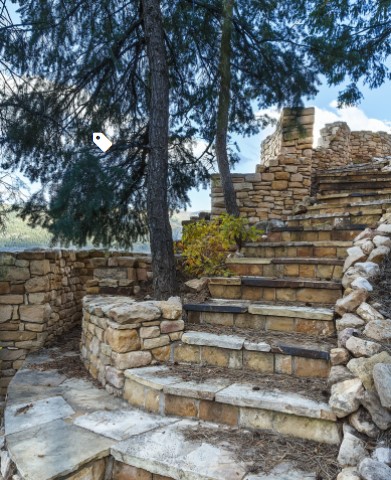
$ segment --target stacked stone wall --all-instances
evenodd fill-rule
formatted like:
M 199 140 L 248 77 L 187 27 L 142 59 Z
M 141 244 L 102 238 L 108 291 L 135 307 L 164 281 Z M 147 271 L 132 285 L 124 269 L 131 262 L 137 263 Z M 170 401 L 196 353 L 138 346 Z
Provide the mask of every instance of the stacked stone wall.
M 85 294 L 122 294 L 131 295 L 139 289 L 139 283 L 151 277 L 151 261 L 148 256 L 128 254 L 122 252 L 86 251 L 77 252 L 64 250 L 38 251 L 6 252 L 0 253 L 0 361 L 1 365 L 0 388 L 0 396 L 5 395 L 8 384 L 25 359 L 27 354 L 51 342 L 55 337 L 63 334 L 82 321 L 82 299 Z
M 108 297 L 88 296 L 83 299 L 83 317 L 81 347 L 81 356 L 88 371 L 96 379 L 110 392 L 118 396 L 127 396 L 124 391 L 125 379 L 125 370 L 169 361 L 171 354 L 171 344 L 181 339 L 184 328 L 184 322 L 181 318 L 182 314 L 182 305 L 179 297 L 172 297 L 166 301 L 152 301 L 136 302 L 127 297 Z

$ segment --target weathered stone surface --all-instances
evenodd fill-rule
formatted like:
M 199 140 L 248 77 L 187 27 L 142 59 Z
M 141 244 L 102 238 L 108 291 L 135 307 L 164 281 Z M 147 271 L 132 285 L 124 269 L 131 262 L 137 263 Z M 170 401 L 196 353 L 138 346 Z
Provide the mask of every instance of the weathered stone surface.
M 0 305 L 0 323 L 6 322 L 12 318 L 13 308 L 11 305 Z
M 359 476 L 358 469 L 355 467 L 347 467 L 342 470 L 338 475 L 336 480 L 361 480 L 361 477 Z
M 369 455 L 368 454 L 365 447 L 365 442 L 352 434 L 345 431 L 344 437 L 341 444 L 338 456 L 338 462 L 341 466 L 345 467 L 350 466 L 355 466 L 364 458 Z
M 132 323 L 137 320 L 142 321 L 148 321 L 157 319 L 161 317 L 161 312 L 159 308 L 154 303 L 148 302 L 133 302 L 135 303 L 120 305 L 110 309 L 108 313 L 109 317 L 121 324 Z
M 357 411 L 350 415 L 349 420 L 350 424 L 359 432 L 364 434 L 372 438 L 376 438 L 380 434 L 380 430 L 374 423 L 371 416 L 368 411 L 360 407 Z
M 340 348 L 346 348 L 346 343 L 351 336 L 355 335 L 359 335 L 361 332 L 359 330 L 349 327 L 351 328 L 346 328 L 338 333 L 338 344 Z
M 77 473 L 67 477 L 67 480 L 105 480 L 106 463 L 104 459 L 102 459 L 94 462 L 86 467 L 83 468 L 77 472 Z
M 127 369 L 136 368 L 144 366 L 149 365 L 152 359 L 151 353 L 147 351 L 134 351 L 136 352 L 123 353 L 119 353 L 113 352 L 112 355 L 115 367 L 122 370 Z
M 143 348 L 147 350 L 156 348 L 164 346 L 169 344 L 170 343 L 170 339 L 168 335 L 162 335 L 159 337 L 149 339 L 145 339 L 143 342 Z
M 5 270 L 5 274 L 2 279 L 12 282 L 22 282 L 28 280 L 30 277 L 30 272 L 28 268 L 22 268 L 14 266 L 10 266 Z
M 114 352 L 124 353 L 141 349 L 141 342 L 137 330 L 133 329 L 128 330 L 107 328 L 105 335 L 105 339 Z
M 371 415 L 373 421 L 381 430 L 385 430 L 391 427 L 391 413 L 387 410 L 381 405 L 379 395 L 375 392 L 365 391 L 360 397 L 360 403 L 368 410 Z
M 50 286 L 49 278 L 47 276 L 44 276 L 40 277 L 35 277 L 30 279 L 25 282 L 25 289 L 27 293 L 41 292 L 45 292 L 49 290 Z
M 245 341 L 244 344 L 244 348 L 247 350 L 263 352 L 270 352 L 271 348 L 271 345 L 265 342 L 255 342 Z
M 360 278 L 364 278 L 369 279 L 374 278 L 378 276 L 380 272 L 380 268 L 376 263 L 370 262 L 359 262 L 352 266 L 346 270 L 342 280 L 342 284 L 345 289 L 349 287 L 355 279 Z
M 203 277 L 199 279 L 193 279 L 186 282 L 185 283 L 186 286 L 192 290 L 194 290 L 197 292 L 199 292 L 206 288 L 208 284 L 208 278 L 204 277 Z
M 160 326 L 161 333 L 165 334 L 166 333 L 170 333 L 184 330 L 184 321 L 182 320 L 176 320 L 174 321 L 162 321 L 162 322 Z
M 244 480 L 309 480 L 316 480 L 316 473 L 306 472 L 295 467 L 292 463 L 288 462 L 284 462 L 274 467 L 270 472 L 263 474 L 265 473 L 250 474 L 245 476 Z
M 333 385 L 331 389 L 331 395 L 329 400 L 329 404 L 338 417 L 342 418 L 352 413 L 358 409 L 360 404 L 359 395 L 363 393 L 363 387 L 362 383 L 359 379 L 355 378 L 353 379 L 344 381 Z
M 30 265 L 30 270 L 32 275 L 46 275 L 51 272 L 50 271 L 50 261 L 46 259 L 44 260 L 31 260 Z
M 391 409 L 391 365 L 389 364 L 377 363 L 373 368 L 373 377 L 375 386 L 381 402 L 382 406 L 388 409 Z
M 49 303 L 42 305 L 22 305 L 19 309 L 20 319 L 27 322 L 32 323 L 45 323 L 49 319 L 52 309 Z
M 352 352 L 355 357 L 370 357 L 382 351 L 383 347 L 378 343 L 366 340 L 353 336 L 347 340 L 346 344 L 346 348 L 351 352 Z
M 359 472 L 363 480 L 387 480 L 391 479 L 391 468 L 385 464 L 369 458 L 364 458 L 361 462 L 359 466 Z
M 341 348 L 334 348 L 330 350 L 330 360 L 331 364 L 335 366 L 338 365 L 346 365 L 350 359 L 350 355 L 349 351 L 345 348 L 339 347 Z
M 384 259 L 389 253 L 390 251 L 390 247 L 383 245 L 374 249 L 371 253 L 368 258 L 368 262 L 369 261 L 376 263 L 381 263 Z
M 347 296 L 337 300 L 335 308 L 336 313 L 342 316 L 346 313 L 354 311 L 358 306 L 366 300 L 368 296 L 368 292 L 365 290 L 354 290 Z
M 373 287 L 370 282 L 366 279 L 362 277 L 358 277 L 351 283 L 350 287 L 353 289 L 360 289 L 365 290 L 369 292 L 371 292 L 373 291 Z
M 377 248 L 378 247 L 383 246 L 387 247 L 391 247 L 391 240 L 388 236 L 376 235 L 373 239 L 373 241 Z
M 367 303 L 363 302 L 357 309 L 357 315 L 358 315 L 367 322 L 375 320 L 380 320 L 384 319 L 383 315 L 377 311 L 377 310 Z
M 158 304 L 162 312 L 162 317 L 168 320 L 178 320 L 182 315 L 182 305 L 181 301 L 179 297 L 171 297 L 166 301 L 162 301 Z
M 332 366 L 330 370 L 330 373 L 328 379 L 328 385 L 332 386 L 333 385 L 337 383 L 338 383 L 355 378 L 354 376 L 345 366 L 341 365 L 336 365 L 338 366 Z
M 363 333 L 368 337 L 372 338 L 376 340 L 388 343 L 391 339 L 391 320 L 387 319 L 382 320 L 375 320 L 368 322 L 365 328 Z
M 391 364 L 391 356 L 386 352 L 381 352 L 369 358 L 364 357 L 351 359 L 348 363 L 347 366 L 350 371 L 358 377 L 360 378 L 365 388 L 370 391 L 374 390 L 373 374 L 373 370 L 374 366 L 378 363 L 382 363 Z
M 358 245 L 347 249 L 348 256 L 345 261 L 343 269 L 343 271 L 345 271 L 354 264 L 361 261 L 366 259 L 367 256 Z
M 120 370 L 110 366 L 106 366 L 106 380 L 112 385 L 117 388 L 123 388 L 124 384 L 124 374 L 123 370 Z
M 372 459 L 390 466 L 391 464 L 391 448 L 384 446 L 377 446 L 372 455 Z
M 368 255 L 372 252 L 375 247 L 374 243 L 369 239 L 365 240 L 360 244 L 360 246 L 363 252 L 367 255 Z
M 350 313 L 345 313 L 341 318 L 336 320 L 336 327 L 337 331 L 341 331 L 345 329 L 346 328 L 352 328 L 356 329 L 361 327 L 361 326 L 365 325 L 365 321 L 361 318 L 354 314 Z
M 149 338 L 155 338 L 159 336 L 160 334 L 160 330 L 159 326 L 152 326 L 150 327 L 141 327 L 139 331 L 140 336 L 142 339 Z
M 221 348 L 238 350 L 242 349 L 244 342 L 244 338 L 239 337 L 231 335 L 212 334 L 204 332 L 185 332 L 182 336 L 182 342 L 191 345 L 197 345 L 217 347 L 221 347 Z

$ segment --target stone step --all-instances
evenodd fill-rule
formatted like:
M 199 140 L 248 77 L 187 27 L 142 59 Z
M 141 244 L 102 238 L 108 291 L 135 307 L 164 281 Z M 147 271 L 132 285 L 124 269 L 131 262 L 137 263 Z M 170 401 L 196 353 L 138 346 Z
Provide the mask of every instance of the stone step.
M 269 389 L 264 386 L 264 380 L 255 376 L 248 382 L 235 381 L 226 374 L 212 374 L 214 369 L 204 367 L 197 370 L 198 377 L 189 378 L 189 373 L 185 374 L 181 373 L 181 367 L 156 366 L 125 370 L 125 398 L 131 405 L 164 415 L 173 415 L 187 417 L 245 428 L 268 430 L 290 436 L 334 444 L 339 444 L 339 436 L 335 415 L 327 404 L 327 397 L 322 401 L 316 400 L 305 394 L 295 393 L 303 389 L 303 382 L 299 379 L 291 379 L 289 385 L 284 379 L 284 386 L 290 390 L 278 389 L 279 381 L 277 375 L 269 379 Z M 202 382 L 196 379 L 202 377 Z
M 234 300 L 241 299 L 245 300 L 262 301 L 299 302 L 307 304 L 331 304 L 335 303 L 337 299 L 341 297 L 342 291 L 340 282 L 311 280 L 298 278 L 283 278 L 277 279 L 265 277 L 215 277 L 210 278 L 208 287 L 211 295 L 214 298 L 230 299 Z
M 317 215 L 315 214 L 309 213 L 302 215 L 297 215 L 289 217 L 287 221 L 287 225 L 292 227 L 297 226 L 312 227 L 323 226 L 343 226 L 348 227 L 356 224 L 376 227 L 378 222 L 383 214 L 382 208 L 375 209 L 368 209 L 366 212 L 363 208 L 361 212 L 352 214 L 348 212 L 344 213 L 343 212 L 337 213 L 321 213 Z
M 307 257 L 285 258 L 282 257 L 265 259 L 257 257 L 231 257 L 225 261 L 229 268 L 234 274 L 242 276 L 260 276 L 281 278 L 284 277 L 293 277 L 310 278 L 318 280 L 340 280 L 342 277 L 342 269 L 344 262 L 342 259 L 330 258 L 315 258 Z
M 369 201 L 388 200 L 391 198 L 391 189 L 383 188 L 385 189 L 367 192 L 358 190 L 351 192 L 340 192 L 324 194 L 318 194 L 316 197 L 318 202 L 321 203 L 331 205 L 344 205 L 349 204 L 353 202 L 365 201 Z
M 320 307 L 317 308 L 285 304 L 281 305 L 247 302 L 238 302 L 218 299 L 218 300 L 200 304 L 185 304 L 183 308 L 186 313 L 188 323 L 240 328 L 244 328 L 261 332 L 278 331 L 302 334 L 321 335 L 330 335 L 335 332 L 334 317 L 334 310 Z
M 309 378 L 327 378 L 329 373 L 329 350 L 337 344 L 335 339 L 326 340 L 307 338 L 301 334 L 289 334 L 278 332 L 247 335 L 245 329 L 227 335 L 226 327 L 215 327 L 210 331 L 192 330 L 192 325 L 188 325 L 189 330 L 184 333 L 181 341 L 172 347 L 173 353 L 172 359 L 178 363 L 196 365 L 206 365 L 250 372 L 255 372 L 269 374 L 283 374 Z
M 362 181 L 344 181 L 343 177 L 342 179 L 337 178 L 332 180 L 331 179 L 327 181 L 323 180 L 317 184 L 315 188 L 318 193 L 333 192 L 348 192 L 364 190 L 365 191 L 375 191 L 389 188 L 390 182 L 390 177 L 384 177 L 384 176 L 378 180 L 374 181 L 372 179 L 368 180 L 369 177 L 364 178 Z
M 344 181 L 366 181 L 369 177 L 371 181 L 375 182 L 387 178 L 391 180 L 391 173 L 382 171 L 378 168 L 359 168 L 351 170 L 346 169 L 338 171 L 332 169 L 328 171 L 316 172 L 316 180 L 322 182 L 326 181 L 335 183 L 342 179 Z
M 365 214 L 369 214 L 373 211 L 375 213 L 379 213 L 379 209 L 384 213 L 391 205 L 391 198 L 386 199 L 368 200 L 363 199 L 360 201 L 352 201 L 343 205 L 331 205 L 327 203 L 318 203 L 314 205 L 307 207 L 307 214 L 313 215 L 337 213 L 345 213 L 356 214 L 360 213 Z
M 282 241 L 289 242 L 304 242 L 333 241 L 352 241 L 360 232 L 366 228 L 366 225 L 352 225 L 348 228 L 344 227 L 338 228 L 333 228 L 329 226 L 314 228 L 316 227 L 286 227 L 270 231 L 267 235 L 267 241 L 276 242 Z
M 303 257 L 332 258 L 345 259 L 347 255 L 346 250 L 352 246 L 352 241 L 314 241 L 272 242 L 266 241 L 251 243 L 246 243 L 241 250 L 245 257 L 277 258 L 284 257 Z

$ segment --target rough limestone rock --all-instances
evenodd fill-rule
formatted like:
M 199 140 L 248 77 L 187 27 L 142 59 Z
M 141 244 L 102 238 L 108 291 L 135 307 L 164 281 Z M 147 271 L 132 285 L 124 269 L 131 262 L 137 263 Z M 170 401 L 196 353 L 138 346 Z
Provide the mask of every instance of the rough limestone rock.
M 346 343 L 348 339 L 354 335 L 360 335 L 361 333 L 360 331 L 354 328 L 346 328 L 338 333 L 338 343 L 339 347 L 347 348 L 346 347 Z
M 387 224 L 381 224 L 381 225 L 377 227 L 377 231 L 383 233 L 391 234 L 391 225 Z
M 353 336 L 347 340 L 346 344 L 346 348 L 356 357 L 370 357 L 376 354 L 382 352 L 383 348 L 380 344 L 360 338 Z
M 367 260 L 375 263 L 381 263 L 384 259 L 390 252 L 390 247 L 388 247 L 383 245 L 376 248 L 372 251 Z
M 161 311 L 154 303 L 150 302 L 136 302 L 132 303 L 119 305 L 115 307 L 110 309 L 108 313 L 109 317 L 121 324 L 126 324 L 133 323 L 139 321 L 149 321 L 157 319 L 161 316 Z
M 369 458 L 364 458 L 366 459 L 362 460 L 359 466 L 359 472 L 363 480 L 391 480 L 391 468 L 385 464 Z
M 185 283 L 185 284 L 188 288 L 197 292 L 199 292 L 206 288 L 208 284 L 208 278 L 204 277 L 203 277 L 199 279 L 193 279 L 186 282 Z
M 338 475 L 336 480 L 361 480 L 361 479 L 358 472 L 356 467 L 347 467 L 342 470 Z
M 342 298 L 337 300 L 335 307 L 335 312 L 341 316 L 343 316 L 345 313 L 352 312 L 362 303 L 366 300 L 368 296 L 368 292 L 365 290 L 354 290 L 346 296 Z
M 374 242 L 368 239 L 362 241 L 364 242 L 359 245 L 364 253 L 367 255 L 368 255 L 372 252 L 375 247 Z
M 341 331 L 347 328 L 352 328 L 356 329 L 361 327 L 365 325 L 365 321 L 360 317 L 354 314 L 350 313 L 345 313 L 341 318 L 336 320 L 336 327 L 337 331 Z
M 359 240 L 368 239 L 372 239 L 374 235 L 373 229 L 369 228 L 364 229 L 361 233 L 357 235 L 355 239 L 355 243 L 361 241 Z
M 344 264 L 343 271 L 345 271 L 351 266 L 357 262 L 359 262 L 366 259 L 367 256 L 358 245 L 353 247 L 347 249 L 347 251 L 348 255 L 346 259 Z
M 368 322 L 363 332 L 366 336 L 371 338 L 375 340 L 382 341 L 388 343 L 391 339 L 391 319 L 385 319 L 383 320 L 375 320 Z
M 384 319 L 384 316 L 380 313 L 377 310 L 367 303 L 363 302 L 357 309 L 356 313 L 363 319 L 368 322 L 371 321 L 376 320 L 380 320 Z
M 362 383 L 359 379 L 355 378 L 353 379 L 347 380 L 333 385 L 331 389 L 331 395 L 329 400 L 329 404 L 338 417 L 342 418 L 352 413 L 358 409 L 360 404 L 360 397 L 363 393 L 363 387 Z
M 366 408 L 369 412 L 371 416 L 374 423 L 382 430 L 386 430 L 391 427 L 391 413 L 381 405 L 379 396 L 378 396 L 377 392 L 372 392 L 366 391 L 362 393 L 359 399 L 362 406 Z
M 375 386 L 381 402 L 382 406 L 388 409 L 391 409 L 391 365 L 389 364 L 378 363 L 374 366 L 373 371 L 373 377 Z
M 158 303 L 158 307 L 160 307 L 162 313 L 162 317 L 169 320 L 175 320 L 179 319 L 182 315 L 182 305 L 180 297 L 171 297 L 166 301 L 162 301 Z
M 375 389 L 374 385 L 373 376 L 373 369 L 376 364 L 381 363 L 391 364 L 391 356 L 386 352 L 381 352 L 369 358 L 364 357 L 351 359 L 347 364 L 347 368 L 355 375 L 360 378 L 366 390 L 371 391 Z
M 389 237 L 380 235 L 376 235 L 373 239 L 374 244 L 378 247 L 382 246 L 389 247 L 391 248 L 391 240 Z
M 361 407 L 357 411 L 350 415 L 349 420 L 350 424 L 359 432 L 364 434 L 372 438 L 376 438 L 380 433 L 379 429 L 374 423 L 371 416 L 368 411 Z
M 366 278 L 362 277 L 358 277 L 351 283 L 350 287 L 355 290 L 360 289 L 365 290 L 369 292 L 371 292 L 373 291 L 373 287 L 369 281 Z
M 345 432 L 343 440 L 341 444 L 338 456 L 338 462 L 342 467 L 355 466 L 364 458 L 367 457 L 368 454 L 365 447 L 365 442 L 352 434 Z
M 339 365 L 335 366 L 331 366 L 330 371 L 328 379 L 328 385 L 331 386 L 337 383 L 338 383 L 355 378 L 353 374 L 348 370 L 346 366 L 342 365 Z
M 374 451 L 373 450 L 372 459 L 390 466 L 391 464 L 391 448 L 389 448 L 385 446 L 378 446 Z
M 350 359 L 350 355 L 349 351 L 345 348 L 335 348 L 330 350 L 330 359 L 331 363 L 333 366 L 342 365 L 346 365 Z
M 373 262 L 359 262 L 352 266 L 345 272 L 342 280 L 342 284 L 345 289 L 349 287 L 355 279 L 360 277 L 368 279 L 375 278 L 380 274 L 380 270 L 379 265 Z

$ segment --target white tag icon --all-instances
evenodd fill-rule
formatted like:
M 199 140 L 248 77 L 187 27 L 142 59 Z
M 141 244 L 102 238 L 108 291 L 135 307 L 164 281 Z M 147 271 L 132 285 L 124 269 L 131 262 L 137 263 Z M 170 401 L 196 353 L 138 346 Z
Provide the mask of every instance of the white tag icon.
M 93 141 L 95 145 L 96 145 L 104 152 L 108 151 L 111 147 L 112 143 L 103 133 L 99 132 L 97 133 L 93 133 Z

